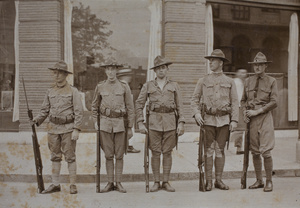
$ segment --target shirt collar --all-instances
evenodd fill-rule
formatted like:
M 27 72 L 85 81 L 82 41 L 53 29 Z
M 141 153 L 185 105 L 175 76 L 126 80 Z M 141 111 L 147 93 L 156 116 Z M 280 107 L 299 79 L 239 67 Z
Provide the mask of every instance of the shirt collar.
M 157 76 L 154 80 L 155 85 L 158 86 L 157 80 Z M 166 81 L 165 84 L 169 83 L 170 81 L 168 77 L 166 77 Z
M 265 72 L 259 75 L 256 75 L 256 77 L 260 77 L 258 78 L 263 79 L 265 76 L 266 75 Z
M 68 84 L 67 80 L 63 85 L 58 85 L 56 82 L 56 87 L 58 88 L 62 88 L 66 86 Z
M 219 71 L 221 72 L 213 72 L 211 73 L 215 76 L 219 76 L 223 75 L 223 71 Z

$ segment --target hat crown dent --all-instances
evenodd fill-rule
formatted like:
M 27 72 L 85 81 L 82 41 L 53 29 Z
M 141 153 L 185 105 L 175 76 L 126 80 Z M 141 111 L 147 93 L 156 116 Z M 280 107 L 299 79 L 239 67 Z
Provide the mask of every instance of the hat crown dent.
M 62 71 L 67 73 L 72 74 L 72 72 L 68 71 L 68 66 L 66 62 L 62 60 L 61 60 L 55 64 L 52 68 L 48 68 L 52 70 L 57 70 Z
M 258 52 L 254 58 L 253 62 L 248 62 L 249 64 L 262 63 L 262 64 L 265 63 L 269 63 L 273 61 L 268 61 L 266 57 L 262 52 Z
M 166 58 L 160 55 L 158 55 L 154 60 L 154 66 L 150 69 L 153 69 L 160 66 L 165 65 L 169 65 L 173 63 Z
M 211 56 L 213 56 L 225 58 L 225 54 L 219 49 L 215 49 L 211 54 Z

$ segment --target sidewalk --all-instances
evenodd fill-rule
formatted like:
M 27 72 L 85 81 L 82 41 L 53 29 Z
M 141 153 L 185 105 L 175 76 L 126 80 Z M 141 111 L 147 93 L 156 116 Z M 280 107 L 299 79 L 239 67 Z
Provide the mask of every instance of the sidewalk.
M 0 182 L 36 182 L 36 177 L 31 140 L 31 133 L 0 133 Z M 171 174 L 171 180 L 193 180 L 198 179 L 198 169 L 197 165 L 198 149 L 197 141 L 198 139 L 198 133 L 186 133 L 179 141 L 178 150 L 173 150 L 173 164 Z M 274 164 L 274 173 L 278 176 L 300 176 L 300 164 L 296 163 L 296 145 L 297 139 L 295 133 L 288 135 L 285 132 L 276 134 L 276 142 L 275 149 L 272 151 Z M 91 183 L 95 182 L 96 149 L 95 145 L 96 137 L 96 133 L 86 133 L 80 135 L 80 139 L 77 144 L 77 164 L 78 182 Z M 138 134 L 134 134 L 134 147 L 142 151 L 137 154 L 129 154 L 125 155 L 124 170 L 123 180 L 127 182 L 130 181 L 144 181 L 144 170 L 143 166 L 144 156 L 144 135 Z M 226 162 L 224 172 L 224 178 L 240 178 L 243 164 L 243 155 L 235 155 L 236 149 L 232 141 L 230 143 L 229 150 L 225 150 Z M 46 133 L 38 133 L 43 165 L 43 174 L 45 182 L 49 182 L 51 178 L 51 168 L 50 153 L 48 149 Z M 68 174 L 67 165 L 65 161 L 62 162 L 61 178 L 62 182 L 68 182 Z M 101 181 L 106 182 L 105 158 L 102 151 L 101 160 Z M 255 177 L 253 169 L 252 158 L 250 154 L 249 171 L 248 177 Z M 150 176 L 151 181 L 153 176 Z M 150 174 L 152 172 L 150 167 Z

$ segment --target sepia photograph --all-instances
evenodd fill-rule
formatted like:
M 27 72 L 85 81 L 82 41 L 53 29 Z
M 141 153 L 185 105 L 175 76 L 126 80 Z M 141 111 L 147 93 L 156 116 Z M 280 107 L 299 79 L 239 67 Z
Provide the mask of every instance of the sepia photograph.
M 179 208 L 214 207 L 263 208 L 300 207 L 300 89 L 300 50 L 299 33 L 300 0 L 0 0 L 0 207 L 49 208 L 53 207 L 72 208 L 98 208 L 166 207 Z

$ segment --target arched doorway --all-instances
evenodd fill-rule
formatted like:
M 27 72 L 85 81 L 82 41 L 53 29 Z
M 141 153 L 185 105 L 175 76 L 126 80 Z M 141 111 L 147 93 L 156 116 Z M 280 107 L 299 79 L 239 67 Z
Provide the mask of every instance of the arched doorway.
M 287 72 L 287 68 L 283 67 L 282 59 L 283 60 L 288 60 L 284 56 L 288 55 L 281 51 L 282 46 L 281 42 L 279 38 L 273 36 L 271 37 L 269 36 L 264 39 L 262 43 L 262 51 L 267 57 L 267 59 L 273 61 L 273 62 L 270 68 L 268 72 L 275 73 L 285 73 Z
M 243 35 L 237 35 L 232 39 L 232 43 L 231 43 L 233 47 L 232 50 L 232 67 L 231 71 L 236 71 L 236 69 L 242 68 L 249 69 L 248 61 L 249 63 L 251 56 L 250 49 L 251 51 L 251 45 L 252 45 L 250 40 L 247 36 Z

